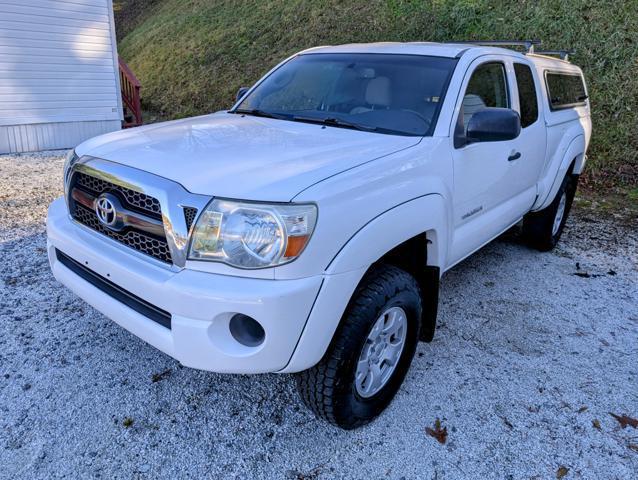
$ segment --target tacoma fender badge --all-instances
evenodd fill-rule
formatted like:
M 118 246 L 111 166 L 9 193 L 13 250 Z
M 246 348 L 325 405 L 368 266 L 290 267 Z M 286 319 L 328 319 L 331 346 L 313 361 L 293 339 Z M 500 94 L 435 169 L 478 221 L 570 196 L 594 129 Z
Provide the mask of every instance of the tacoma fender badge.
M 483 206 L 482 205 L 480 206 L 475 208 L 468 212 L 461 216 L 463 220 L 468 218 L 483 210 Z

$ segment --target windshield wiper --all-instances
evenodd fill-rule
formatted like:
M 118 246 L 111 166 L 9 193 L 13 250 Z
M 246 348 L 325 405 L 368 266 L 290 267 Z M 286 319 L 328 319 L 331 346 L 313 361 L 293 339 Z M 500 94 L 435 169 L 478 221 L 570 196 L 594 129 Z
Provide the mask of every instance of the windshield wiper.
M 279 114 L 265 111 L 258 109 L 236 109 L 228 113 L 244 114 L 260 117 L 287 120 L 291 119 L 289 115 Z
M 379 128 L 372 126 L 364 125 L 353 123 L 337 118 L 333 117 L 323 118 L 311 117 L 297 116 L 293 116 L 291 120 L 302 122 L 314 123 L 343 128 L 348 128 L 365 131 L 375 131 Z
M 315 117 L 295 116 L 269 112 L 258 109 L 236 109 L 228 113 L 230 113 L 250 115 L 259 117 L 298 121 L 301 122 L 314 123 L 343 128 L 349 128 L 364 131 L 375 131 L 379 129 L 377 127 L 352 123 L 335 117 L 321 118 Z

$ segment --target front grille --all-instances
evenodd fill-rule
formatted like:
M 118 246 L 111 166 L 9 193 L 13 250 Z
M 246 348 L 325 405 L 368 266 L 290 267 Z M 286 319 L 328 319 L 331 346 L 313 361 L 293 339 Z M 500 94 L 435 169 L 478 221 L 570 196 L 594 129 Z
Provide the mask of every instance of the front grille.
M 120 195 L 130 207 L 136 210 L 140 210 L 153 218 L 161 219 L 161 208 L 159 200 L 151 196 L 103 180 L 77 171 L 74 176 L 74 181 L 75 185 L 94 194 L 96 196 L 107 191 L 119 193 Z
M 118 241 L 129 247 L 151 256 L 166 263 L 171 263 L 171 254 L 167 242 L 156 238 L 141 232 L 130 230 L 126 232 L 117 232 L 104 227 L 98 220 L 94 212 L 81 205 L 76 204 L 74 218 L 81 223 L 98 232 Z
M 109 295 L 144 316 L 169 329 L 171 328 L 171 314 L 149 303 L 94 272 L 62 252 L 56 249 L 56 258 L 67 268 L 103 292 Z
M 129 247 L 166 263 L 172 263 L 170 249 L 164 235 L 156 235 L 131 227 L 127 227 L 119 231 L 112 230 L 101 223 L 93 210 L 75 201 L 72 195 L 69 195 L 69 204 L 71 214 L 75 220 L 97 232 L 117 241 Z M 86 174 L 81 172 L 75 172 L 71 180 L 69 191 L 80 190 L 96 197 L 103 193 L 108 192 L 118 197 L 124 207 L 160 221 L 162 217 L 160 203 L 156 198 Z

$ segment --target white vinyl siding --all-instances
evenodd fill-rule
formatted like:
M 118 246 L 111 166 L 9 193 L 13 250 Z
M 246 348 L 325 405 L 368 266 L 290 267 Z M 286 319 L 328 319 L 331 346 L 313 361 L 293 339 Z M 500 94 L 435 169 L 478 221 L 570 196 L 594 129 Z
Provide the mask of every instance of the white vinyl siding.
M 64 149 L 73 147 L 90 138 L 106 133 L 120 129 L 121 123 L 118 119 L 109 121 L 90 121 L 55 123 L 21 125 L 9 126 L 0 126 L 0 153 L 13 152 L 28 152 L 52 149 Z
M 0 0 L 0 126 L 87 121 L 120 121 L 122 117 L 115 40 L 113 32 L 111 0 Z

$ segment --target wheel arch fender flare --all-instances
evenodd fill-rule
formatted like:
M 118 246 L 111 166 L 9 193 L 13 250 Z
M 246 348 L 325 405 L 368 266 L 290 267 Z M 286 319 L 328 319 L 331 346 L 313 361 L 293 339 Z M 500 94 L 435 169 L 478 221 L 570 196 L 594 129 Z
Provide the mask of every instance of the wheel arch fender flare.
M 449 233 L 452 227 L 447 202 L 443 194 L 433 193 L 418 197 L 400 204 L 380 214 L 357 231 L 344 245 L 326 267 L 325 273 L 330 275 L 370 266 L 381 258 L 395 247 L 418 235 L 425 233 L 428 241 L 427 254 L 427 265 L 440 267 L 443 271 L 447 255 L 449 240 Z
M 573 164 L 573 173 L 578 174 L 584 169 L 586 145 L 585 136 L 581 134 L 572 138 L 565 149 L 560 162 L 555 170 L 551 166 L 545 178 L 541 183 L 541 187 L 538 192 L 545 192 L 539 196 L 532 210 L 537 211 L 547 207 L 553 200 L 565 176 Z
M 327 350 L 353 294 L 370 267 L 394 248 L 411 239 L 425 233 L 427 240 L 427 265 L 424 270 L 436 273 L 436 281 L 444 269 L 447 253 L 451 218 L 445 197 L 440 194 L 428 194 L 400 204 L 380 214 L 357 231 L 341 249 L 326 267 L 322 286 L 291 359 L 281 372 L 297 372 L 311 367 L 320 361 Z M 425 334 L 427 340 L 432 325 Z

